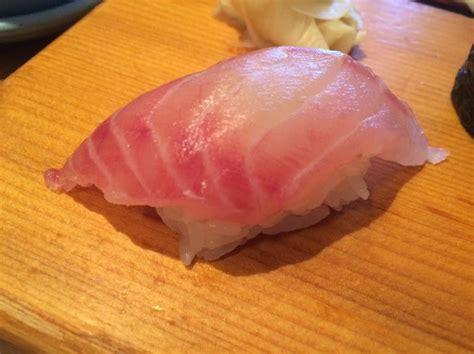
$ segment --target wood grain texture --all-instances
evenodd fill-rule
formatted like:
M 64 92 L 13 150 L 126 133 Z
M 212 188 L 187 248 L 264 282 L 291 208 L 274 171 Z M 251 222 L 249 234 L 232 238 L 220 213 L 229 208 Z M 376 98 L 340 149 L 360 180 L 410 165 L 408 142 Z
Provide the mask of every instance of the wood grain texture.
M 439 166 L 408 168 L 376 160 L 369 173 L 370 200 L 355 202 L 312 228 L 273 237 L 260 237 L 215 263 L 199 261 L 189 270 L 178 260 L 178 239 L 149 208 L 116 206 L 105 202 L 98 190 L 79 189 L 59 196 L 44 187 L 42 173 L 47 167 L 60 167 L 70 153 L 104 118 L 139 94 L 175 78 L 199 70 L 237 53 L 238 34 L 210 17 L 214 1 L 141 1 L 110 0 L 97 8 L 0 85 L 0 339 L 28 350 L 48 352 L 148 352 L 169 349 L 176 351 L 265 351 L 416 352 L 474 352 L 474 195 L 473 142 L 463 130 L 450 103 L 449 95 L 456 71 L 463 61 L 474 38 L 474 20 L 411 1 L 358 1 L 369 36 L 354 55 L 373 68 L 397 94 L 410 103 L 433 145 L 449 149 L 450 159 Z

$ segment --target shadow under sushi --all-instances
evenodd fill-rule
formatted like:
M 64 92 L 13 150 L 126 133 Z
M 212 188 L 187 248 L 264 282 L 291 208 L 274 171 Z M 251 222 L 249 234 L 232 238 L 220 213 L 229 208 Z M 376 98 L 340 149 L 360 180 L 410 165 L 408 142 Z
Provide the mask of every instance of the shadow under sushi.
M 76 188 L 68 194 L 77 202 L 79 202 L 92 212 L 100 214 L 105 217 L 110 224 L 120 233 L 126 235 L 133 243 L 142 248 L 163 254 L 167 256 L 179 259 L 178 245 L 179 237 L 163 223 L 153 207 L 141 206 L 128 206 L 113 204 L 105 200 L 101 191 L 95 187 L 91 188 Z
M 284 233 L 275 236 L 267 235 L 259 235 L 242 246 L 220 259 L 209 263 L 217 269 L 235 276 L 244 276 L 271 271 L 287 265 L 300 263 L 313 257 L 342 238 L 360 229 L 369 227 L 370 223 L 387 211 L 401 187 L 423 168 L 421 167 L 407 167 L 378 159 L 373 159 L 366 178 L 370 193 L 369 200 L 358 200 L 346 206 L 339 212 L 334 212 L 319 223 L 311 227 L 294 232 Z
M 349 234 L 359 229 L 368 227 L 372 221 L 380 216 L 387 210 L 402 186 L 419 171 L 422 167 L 406 167 L 390 162 L 374 159 L 366 177 L 371 194 L 368 200 L 364 201 L 360 200 L 345 206 L 342 211 L 333 213 L 321 222 L 306 229 L 272 236 L 266 235 L 259 235 L 217 261 L 207 262 L 218 270 L 236 276 L 244 276 L 259 273 L 268 272 L 289 264 L 297 264 L 315 256 L 327 247 Z M 144 206 L 129 207 L 110 203 L 105 200 L 101 191 L 95 188 L 78 188 L 69 193 L 74 200 L 82 204 L 91 211 L 103 215 L 117 231 L 129 237 L 132 242 L 142 248 L 158 252 L 169 257 L 179 259 L 178 243 L 180 238 L 164 224 L 153 208 Z M 197 262 L 205 262 L 198 259 Z

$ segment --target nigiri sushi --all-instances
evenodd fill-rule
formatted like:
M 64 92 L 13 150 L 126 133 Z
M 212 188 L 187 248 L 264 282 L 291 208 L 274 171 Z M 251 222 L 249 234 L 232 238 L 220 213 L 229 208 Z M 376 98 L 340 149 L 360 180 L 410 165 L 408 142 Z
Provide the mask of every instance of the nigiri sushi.
M 60 192 L 68 192 L 76 186 L 97 186 L 109 202 L 127 205 L 146 205 L 154 207 L 164 223 L 180 234 L 180 257 L 185 264 L 190 264 L 196 255 L 211 260 L 219 258 L 260 233 L 271 234 L 308 227 L 325 218 L 329 213 L 358 198 L 366 199 L 369 195 L 364 178 L 371 158 L 377 157 L 404 165 L 421 165 L 428 161 L 436 164 L 446 158 L 447 153 L 443 149 L 429 147 L 426 137 L 407 104 L 397 98 L 370 69 L 339 52 L 306 48 L 276 47 L 257 51 L 220 62 L 206 70 L 175 80 L 141 96 L 116 112 L 101 124 L 72 154 L 61 169 L 49 169 L 44 173 L 47 187 Z

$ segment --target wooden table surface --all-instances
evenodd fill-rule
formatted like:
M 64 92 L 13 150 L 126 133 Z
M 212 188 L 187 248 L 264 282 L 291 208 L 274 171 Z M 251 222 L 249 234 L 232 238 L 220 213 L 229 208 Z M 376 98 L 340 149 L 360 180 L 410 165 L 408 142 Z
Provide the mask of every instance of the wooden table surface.
M 150 208 L 117 206 L 107 203 L 97 190 L 78 189 L 68 194 L 56 194 L 45 188 L 42 172 L 50 166 L 60 167 L 71 152 L 109 114 L 138 95 L 169 80 L 194 72 L 237 53 L 238 33 L 210 17 L 214 0 L 145 1 L 107 0 L 0 85 L 0 339 L 26 350 L 57 352 L 140 352 L 170 349 L 177 351 L 270 351 L 287 350 L 303 352 L 311 350 L 393 352 L 474 352 L 474 192 L 474 142 L 462 128 L 448 98 L 456 71 L 463 62 L 474 39 L 474 20 L 407 0 L 357 0 L 369 34 L 355 56 L 376 71 L 394 91 L 412 106 L 433 145 L 450 150 L 448 162 L 412 169 L 376 160 L 368 175 L 371 199 L 354 203 L 311 228 L 274 237 L 258 237 L 225 258 L 211 263 L 199 261 L 189 270 L 178 259 L 178 237 L 165 226 Z

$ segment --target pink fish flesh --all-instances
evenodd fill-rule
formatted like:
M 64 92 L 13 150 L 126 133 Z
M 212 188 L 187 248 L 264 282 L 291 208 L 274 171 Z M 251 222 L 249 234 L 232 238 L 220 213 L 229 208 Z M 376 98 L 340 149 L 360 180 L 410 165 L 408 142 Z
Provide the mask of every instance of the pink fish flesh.
M 329 213 L 328 207 L 337 208 L 358 197 L 367 198 L 368 194 L 363 178 L 370 158 L 377 157 L 404 165 L 420 165 L 428 161 L 435 163 L 442 161 L 448 155 L 444 150 L 430 147 L 424 133 L 407 104 L 397 98 L 369 68 L 338 52 L 306 48 L 276 47 L 257 51 L 220 62 L 204 71 L 175 80 L 139 97 L 104 121 L 76 150 L 61 169 L 50 169 L 45 172 L 46 185 L 53 190 L 68 192 L 76 186 L 97 186 L 109 202 L 127 205 L 147 205 L 155 207 L 167 224 L 182 234 L 181 257 L 189 264 L 196 254 L 209 259 L 217 258 L 260 232 L 273 233 L 307 226 L 318 221 Z

